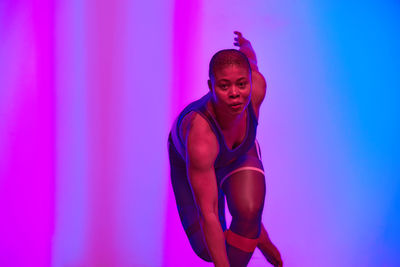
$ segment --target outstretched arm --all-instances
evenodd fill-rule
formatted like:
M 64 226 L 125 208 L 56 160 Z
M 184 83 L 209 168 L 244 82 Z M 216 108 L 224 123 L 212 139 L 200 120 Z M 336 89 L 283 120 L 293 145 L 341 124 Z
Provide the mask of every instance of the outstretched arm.
M 243 52 L 247 57 L 249 61 L 252 72 L 252 82 L 253 86 L 252 99 L 255 105 L 257 118 L 258 116 L 259 108 L 265 96 L 266 92 L 266 82 L 264 77 L 258 70 L 257 62 L 257 58 L 254 50 L 250 42 L 246 39 L 243 36 L 240 32 L 236 31 L 234 33 L 238 36 L 233 39 L 235 40 L 234 45 L 239 47 L 239 51 Z M 272 243 L 264 226 L 262 222 L 261 227 L 261 231 L 259 239 L 258 247 L 269 262 L 274 266 L 279 267 L 283 266 L 282 258 L 279 251 L 273 243 Z
M 233 39 L 235 40 L 234 45 L 239 47 L 239 51 L 240 51 L 246 55 L 249 61 L 251 69 L 252 77 L 252 89 L 253 87 L 251 99 L 254 105 L 255 112 L 258 119 L 259 113 L 259 109 L 265 97 L 267 85 L 266 81 L 264 77 L 258 70 L 257 62 L 257 58 L 253 48 L 250 42 L 246 39 L 243 36 L 240 32 L 236 31 L 234 33 L 238 36 Z
M 234 31 L 234 33 L 238 36 L 234 38 L 234 45 L 239 47 L 239 51 L 240 51 L 246 55 L 248 59 L 252 70 L 258 71 L 257 60 L 257 58 L 253 48 L 252 47 L 251 43 L 246 39 L 243 37 L 242 33 L 238 32 L 239 31 Z

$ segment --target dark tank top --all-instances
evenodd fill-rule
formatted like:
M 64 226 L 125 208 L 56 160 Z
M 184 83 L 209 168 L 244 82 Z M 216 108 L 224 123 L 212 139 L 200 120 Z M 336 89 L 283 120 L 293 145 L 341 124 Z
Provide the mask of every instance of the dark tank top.
M 176 120 L 171 131 L 171 135 L 174 137 L 174 143 L 182 158 L 182 160 L 185 160 L 183 143 L 179 136 L 179 129 L 182 121 L 185 116 L 192 111 L 194 111 L 198 113 L 207 120 L 219 143 L 219 152 L 215 161 L 214 166 L 218 177 L 218 170 L 226 166 L 240 156 L 244 154 L 254 145 L 258 123 L 251 101 L 249 103 L 247 107 L 246 130 L 245 138 L 243 140 L 237 147 L 230 149 L 227 145 L 221 129 L 218 123 L 212 114 L 208 110 L 206 107 L 207 102 L 211 97 L 211 91 L 201 98 L 191 103 L 183 109 Z

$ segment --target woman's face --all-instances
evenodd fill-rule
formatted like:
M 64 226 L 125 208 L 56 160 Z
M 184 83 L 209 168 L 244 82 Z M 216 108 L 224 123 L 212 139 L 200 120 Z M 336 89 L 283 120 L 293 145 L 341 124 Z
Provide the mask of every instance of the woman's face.
M 215 107 L 221 111 L 233 115 L 237 115 L 244 111 L 249 103 L 251 95 L 251 88 L 252 90 L 250 72 L 248 68 L 238 65 L 233 64 L 221 68 L 214 71 L 214 79 L 208 82 L 212 89 L 213 99 Z

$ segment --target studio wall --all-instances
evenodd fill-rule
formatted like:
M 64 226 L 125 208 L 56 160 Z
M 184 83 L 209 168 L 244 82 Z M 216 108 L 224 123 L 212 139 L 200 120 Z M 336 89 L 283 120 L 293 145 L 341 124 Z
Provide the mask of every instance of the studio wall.
M 261 109 L 257 134 L 266 175 L 267 193 L 262 220 L 272 240 L 281 252 L 285 266 L 399 266 L 400 215 L 399 152 L 399 92 L 400 86 L 399 25 L 400 5 L 395 1 L 206 1 L 160 0 L 138 1 L 66 1 L 60 0 L 32 1 L 6 1 L 0 4 L 0 247 L 0 266 L 213 266 L 199 259 L 192 250 L 180 222 L 169 178 L 167 139 L 172 122 L 186 105 L 207 93 L 208 63 L 214 53 L 221 49 L 233 47 L 234 30 L 240 30 L 252 43 L 257 55 L 259 69 L 267 81 L 267 93 Z M 266 260 L 257 250 L 248 266 L 267 266 Z

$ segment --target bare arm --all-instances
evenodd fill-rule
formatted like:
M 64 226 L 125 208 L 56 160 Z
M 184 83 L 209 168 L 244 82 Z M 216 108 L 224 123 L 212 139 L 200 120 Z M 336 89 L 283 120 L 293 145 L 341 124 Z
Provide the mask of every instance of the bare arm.
M 229 266 L 228 258 L 226 253 L 225 240 L 219 220 L 218 215 L 218 195 L 216 179 L 214 167 L 214 163 L 218 153 L 218 142 L 209 125 L 199 114 L 193 116 L 188 124 L 186 136 L 185 140 L 186 146 L 187 170 L 189 179 L 196 202 L 199 207 L 201 215 L 201 223 L 209 252 L 215 266 Z
M 251 69 L 257 71 L 258 71 L 257 60 L 256 54 L 255 53 L 250 42 L 246 39 L 243 36 L 240 32 L 236 31 L 234 33 L 238 36 L 234 38 L 235 42 L 234 45 L 239 47 L 239 51 L 243 52 L 247 57 L 249 61 Z
M 258 70 L 256 54 L 249 41 L 243 37 L 241 33 L 237 31 L 233 32 L 237 35 L 234 45 L 239 47 L 239 51 L 243 52 L 247 57 L 249 61 L 252 73 L 252 85 L 253 89 L 251 98 L 254 106 L 257 118 L 258 118 L 259 114 L 259 108 L 265 97 L 267 85 L 264 77 Z M 275 266 L 279 267 L 283 266 L 282 260 L 279 251 L 271 241 L 265 228 L 262 223 L 260 237 L 258 247 L 262 252 L 269 262 Z
M 254 50 L 250 42 L 246 39 L 243 36 L 240 32 L 236 31 L 234 33 L 238 36 L 234 38 L 235 42 L 234 45 L 239 47 L 239 51 L 243 52 L 247 57 L 249 61 L 252 73 L 252 86 L 253 88 L 251 97 L 256 113 L 257 118 L 259 114 L 259 108 L 265 97 L 267 85 L 266 81 L 264 77 L 258 70 L 257 62 L 257 58 Z

